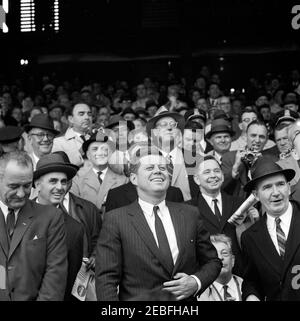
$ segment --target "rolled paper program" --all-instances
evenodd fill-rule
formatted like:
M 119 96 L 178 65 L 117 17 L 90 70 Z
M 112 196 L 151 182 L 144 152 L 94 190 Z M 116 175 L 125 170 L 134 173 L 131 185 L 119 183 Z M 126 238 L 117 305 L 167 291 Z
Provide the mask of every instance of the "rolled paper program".
M 228 224 L 229 223 L 236 225 L 240 225 L 243 222 L 246 217 L 246 214 L 249 208 L 253 206 L 258 202 L 253 193 L 250 194 L 250 195 L 241 205 L 233 214 L 228 220 Z

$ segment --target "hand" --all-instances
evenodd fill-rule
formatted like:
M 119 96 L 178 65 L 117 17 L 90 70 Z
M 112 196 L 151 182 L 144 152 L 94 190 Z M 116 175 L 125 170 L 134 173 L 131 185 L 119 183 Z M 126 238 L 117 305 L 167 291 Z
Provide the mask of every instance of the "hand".
M 254 295 L 249 295 L 246 299 L 246 301 L 260 301 L 258 297 Z
M 232 176 L 235 180 L 236 179 L 239 177 L 239 168 L 242 163 L 242 159 L 245 154 L 245 151 L 241 150 L 238 150 L 235 157 L 235 161 L 233 166 L 232 169 Z
M 86 271 L 89 271 L 91 268 L 94 272 L 95 268 L 95 257 L 91 256 L 87 262 L 86 263 Z
M 254 207 L 253 206 L 249 208 L 247 212 L 247 214 L 251 220 L 251 221 L 256 222 L 259 218 L 260 217 L 259 214 L 258 210 Z
M 171 293 L 175 296 L 176 300 L 182 300 L 191 296 L 196 293 L 198 289 L 198 285 L 196 281 L 193 277 L 188 275 L 184 273 L 177 273 L 172 281 L 165 282 L 163 283 L 164 287 L 163 290 L 167 291 Z

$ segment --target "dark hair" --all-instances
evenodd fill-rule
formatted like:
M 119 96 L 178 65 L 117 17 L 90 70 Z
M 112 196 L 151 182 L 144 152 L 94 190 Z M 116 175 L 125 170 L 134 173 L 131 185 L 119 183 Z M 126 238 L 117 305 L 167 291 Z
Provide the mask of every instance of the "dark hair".
M 90 108 L 91 108 L 87 103 L 81 100 L 77 102 L 73 104 L 72 104 L 71 108 L 67 108 L 65 113 L 66 113 L 67 118 L 69 116 L 73 116 L 73 113 L 74 107 L 80 104 L 82 104 L 86 105 Z
M 255 121 L 250 122 L 248 126 L 247 127 L 246 133 L 247 131 L 248 133 L 249 128 L 254 125 L 262 126 L 265 127 L 265 128 L 268 134 L 268 130 L 266 125 L 263 121 L 257 120 L 253 120 Z
M 278 124 L 275 128 L 274 132 L 277 131 L 281 131 L 281 130 L 290 126 L 290 124 L 286 124 L 281 122 L 281 123 Z

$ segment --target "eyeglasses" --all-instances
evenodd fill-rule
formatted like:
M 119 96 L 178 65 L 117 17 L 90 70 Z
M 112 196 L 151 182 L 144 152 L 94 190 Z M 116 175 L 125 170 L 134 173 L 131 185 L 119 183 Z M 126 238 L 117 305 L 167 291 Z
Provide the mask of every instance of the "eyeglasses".
M 160 122 L 162 123 L 157 123 L 156 126 L 158 128 L 165 128 L 169 127 L 173 129 L 177 127 L 178 123 L 176 122 Z
M 53 140 L 55 136 L 54 134 L 50 133 L 32 133 L 29 135 L 33 135 L 37 137 L 39 141 L 40 140 L 43 140 L 45 136 L 48 140 Z
M 257 120 L 257 118 L 251 118 L 253 119 L 248 118 L 244 118 L 242 121 L 247 123 L 251 123 L 249 122 Z

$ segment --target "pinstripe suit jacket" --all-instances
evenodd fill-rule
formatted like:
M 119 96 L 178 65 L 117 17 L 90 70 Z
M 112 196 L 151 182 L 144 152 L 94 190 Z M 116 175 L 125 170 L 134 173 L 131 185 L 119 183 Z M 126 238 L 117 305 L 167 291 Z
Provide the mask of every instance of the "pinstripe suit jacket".
M 221 263 L 213 246 L 209 240 L 209 233 L 204 229 L 202 221 L 196 208 L 185 204 L 166 202 L 174 225 L 179 251 L 177 260 L 173 269 L 168 268 L 167 263 L 159 251 L 152 233 L 137 200 L 135 202 L 127 206 L 108 212 L 105 217 L 97 246 L 96 259 L 96 291 L 98 300 L 127 300 L 132 299 L 148 290 L 162 287 L 164 282 L 171 280 L 176 273 L 181 272 L 198 277 L 202 285 L 200 292 L 204 291 L 217 277 L 221 268 Z M 119 293 L 117 290 L 119 285 Z

